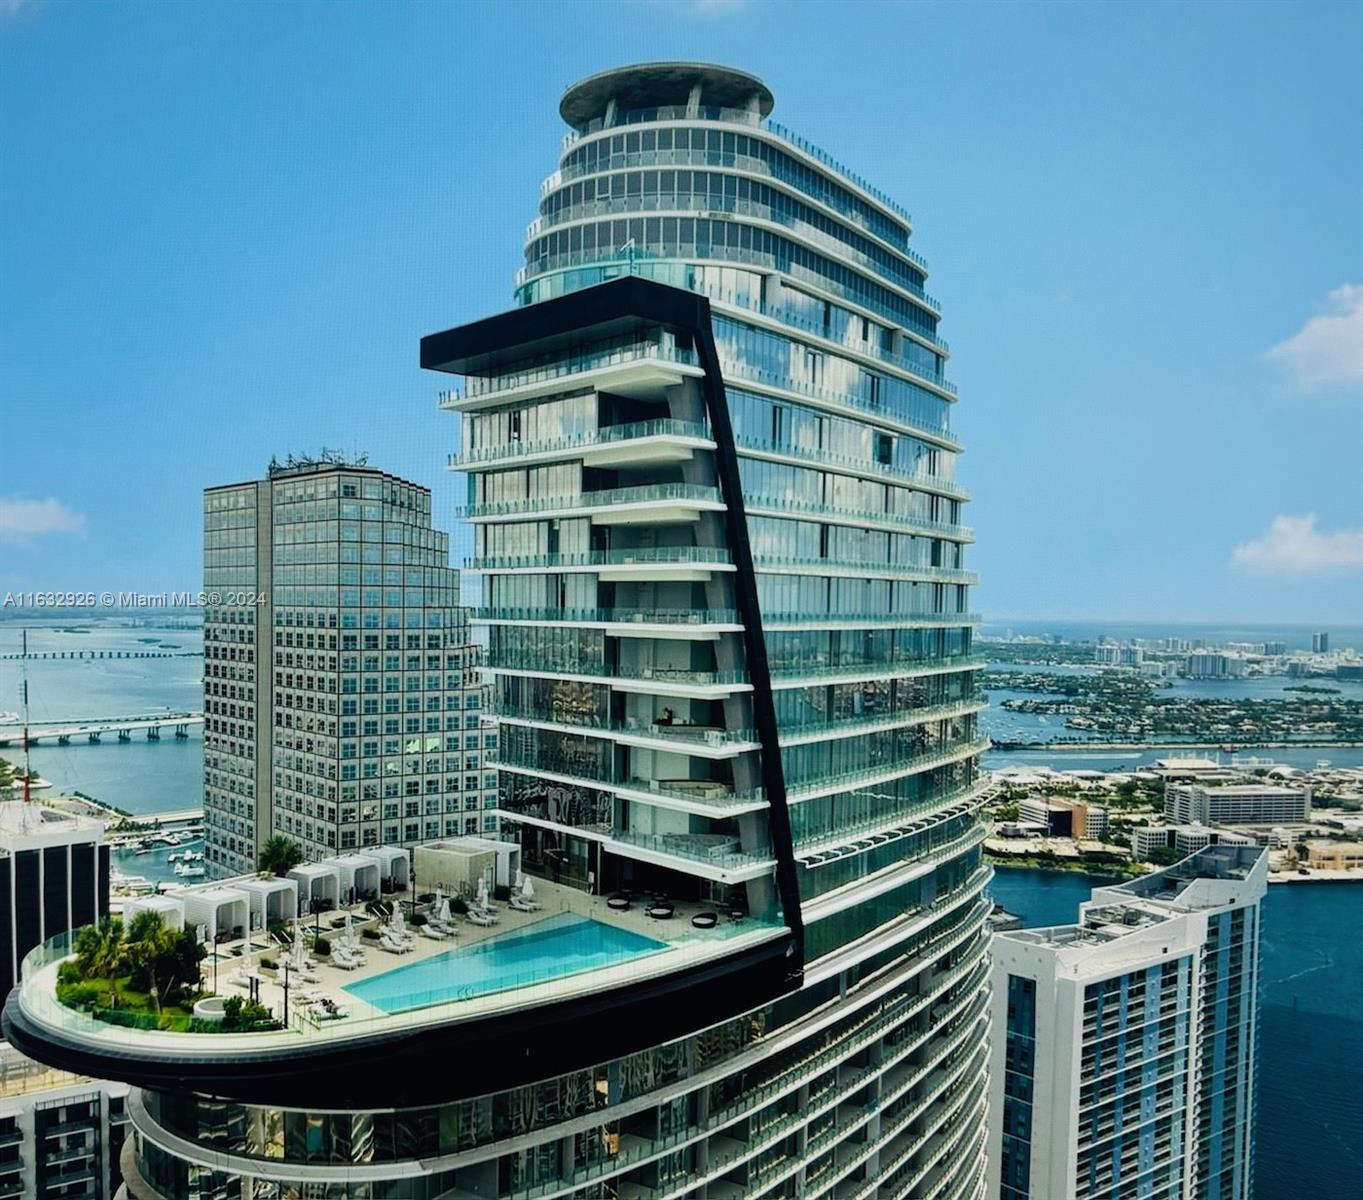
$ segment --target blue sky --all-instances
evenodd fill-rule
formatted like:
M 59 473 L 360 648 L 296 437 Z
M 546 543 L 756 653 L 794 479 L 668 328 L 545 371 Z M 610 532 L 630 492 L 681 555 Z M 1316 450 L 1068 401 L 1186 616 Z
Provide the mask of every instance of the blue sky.
M 1363 4 L 825 4 L 756 0 L 602 0 L 596 3 L 103 4 L 0 0 L 0 589 L 198 589 L 202 487 L 259 475 L 272 454 L 340 447 L 435 488 L 437 519 L 452 528 L 460 488 L 443 467 L 457 424 L 434 406 L 441 380 L 417 369 L 419 335 L 506 308 L 540 181 L 557 163 L 560 92 L 581 75 L 629 61 L 681 58 L 726 62 L 761 74 L 777 96 L 776 116 L 899 199 L 912 213 L 953 350 L 970 521 L 978 530 L 979 605 L 989 616 L 1341 622 L 1363 616 Z

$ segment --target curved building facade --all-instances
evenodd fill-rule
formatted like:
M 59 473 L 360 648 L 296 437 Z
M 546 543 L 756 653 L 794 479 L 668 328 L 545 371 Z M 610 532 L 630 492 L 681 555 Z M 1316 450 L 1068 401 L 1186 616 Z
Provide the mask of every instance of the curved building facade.
M 477 1000 L 462 995 L 291 1041 L 292 1028 L 256 1036 L 245 1059 L 202 1037 L 192 1046 L 142 1040 L 132 1064 L 123 1043 L 67 1020 L 43 994 L 50 963 L 35 961 L 5 1020 L 23 1047 L 134 1081 L 127 1175 L 130 1196 L 556 1199 L 982 1197 L 988 1000 L 977 688 L 962 507 L 938 310 L 904 210 L 826 155 L 768 119 L 774 98 L 757 78 L 726 68 L 680 63 L 624 67 L 575 84 L 560 106 L 571 131 L 541 194 L 511 312 L 422 339 L 422 365 L 464 378 L 441 402 L 460 415 L 461 448 L 451 465 L 467 474 L 481 601 L 500 734 L 498 823 L 551 910 L 654 942 L 635 961 L 595 969 L 574 958 Z

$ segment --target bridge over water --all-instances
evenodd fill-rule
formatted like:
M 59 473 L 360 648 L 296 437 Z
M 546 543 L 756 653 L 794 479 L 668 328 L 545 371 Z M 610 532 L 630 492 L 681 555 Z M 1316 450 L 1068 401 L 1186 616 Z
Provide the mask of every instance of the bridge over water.
M 101 744 L 105 734 L 115 734 L 117 742 L 131 742 L 135 733 L 142 733 L 147 741 L 160 741 L 163 729 L 173 729 L 176 740 L 188 738 L 190 727 L 203 725 L 203 713 L 168 713 L 161 714 L 73 721 L 36 723 L 29 726 L 27 745 L 33 746 L 45 741 L 69 745 L 73 739 L 83 739 L 92 744 Z M 22 727 L 0 727 L 0 747 L 24 746 L 25 741 Z
M 62 651 L 31 652 L 25 656 L 19 653 L 10 653 L 0 654 L 0 660 L 18 660 L 26 657 L 29 661 L 46 660 L 62 660 L 145 659 L 156 659 L 178 657 L 202 657 L 202 651 L 134 650 L 72 650 Z

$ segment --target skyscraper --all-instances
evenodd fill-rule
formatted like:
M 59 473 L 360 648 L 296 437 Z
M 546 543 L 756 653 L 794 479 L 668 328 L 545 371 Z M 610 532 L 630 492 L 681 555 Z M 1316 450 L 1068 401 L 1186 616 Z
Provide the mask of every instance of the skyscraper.
M 1074 925 L 998 934 L 994 941 L 989 1197 L 1001 1200 L 1080 1200 L 1133 1195 L 1159 1200 L 1251 1200 L 1256 1068 L 1259 906 L 1266 890 L 1268 854 L 1264 847 L 1222 844 L 1201 850 L 1178 864 L 1120 886 L 1096 889 Z
M 494 818 L 485 813 L 484 755 L 491 733 L 484 733 L 476 655 L 458 595 L 458 573 L 448 565 L 448 535 L 431 527 L 430 490 L 366 466 L 326 460 L 272 466 L 264 480 L 206 489 L 204 502 L 205 668 L 204 801 L 207 862 L 216 877 L 252 870 L 265 839 L 278 832 L 300 844 L 309 859 L 381 844 L 405 844 L 494 828 Z
M 128 1086 L 49 1069 L 0 1041 L 0 1197 L 19 1196 L 50 1200 L 77 1195 L 109 1200 L 120 1181 L 118 1163 L 126 1122 L 123 1105 Z M 99 919 L 109 912 L 109 853 L 102 823 L 45 806 L 15 801 L 0 804 L 0 983 L 6 996 L 17 981 L 22 960 L 47 940 Z
M 465 379 L 444 401 L 460 416 L 482 602 L 503 741 L 496 755 L 500 833 L 534 887 L 477 926 L 460 922 L 461 949 L 402 968 L 380 963 L 344 980 L 347 1016 L 228 1038 L 99 1027 L 53 1000 L 55 964 L 35 960 L 5 1020 L 34 1053 L 132 1080 L 131 1197 L 281 1195 L 680 1198 L 981 1197 L 984 1184 L 987 983 L 977 688 L 961 508 L 943 343 L 906 212 L 826 154 L 767 119 L 774 98 L 751 74 L 683 62 L 611 70 L 568 89 L 560 108 L 572 130 L 529 233 L 516 310 L 422 340 L 422 364 Z

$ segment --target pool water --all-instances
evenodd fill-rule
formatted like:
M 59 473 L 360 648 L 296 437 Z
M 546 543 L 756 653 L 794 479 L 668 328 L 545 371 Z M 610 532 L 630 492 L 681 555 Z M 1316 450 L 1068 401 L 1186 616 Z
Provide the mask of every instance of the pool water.
M 539 921 L 528 928 L 493 936 L 466 947 L 460 947 L 346 986 L 346 992 L 384 1012 L 393 1013 L 528 985 L 619 963 L 667 948 L 664 942 L 569 912 Z

